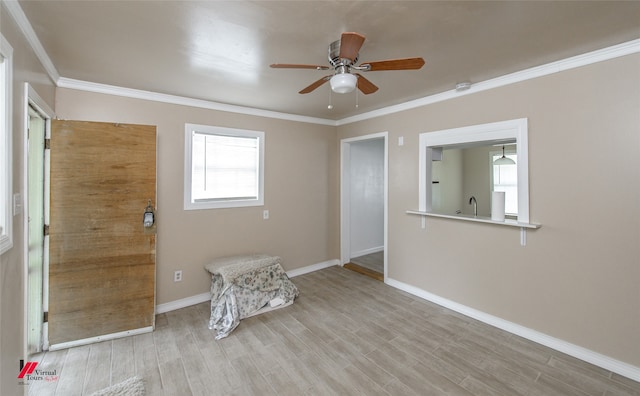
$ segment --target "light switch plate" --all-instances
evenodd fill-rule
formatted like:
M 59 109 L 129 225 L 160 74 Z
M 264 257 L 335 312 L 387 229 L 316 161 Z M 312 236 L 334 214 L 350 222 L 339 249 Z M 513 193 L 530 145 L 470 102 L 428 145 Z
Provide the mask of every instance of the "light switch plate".
M 13 216 L 18 215 L 22 213 L 23 204 L 22 201 L 22 195 L 21 193 L 17 193 L 13 195 Z

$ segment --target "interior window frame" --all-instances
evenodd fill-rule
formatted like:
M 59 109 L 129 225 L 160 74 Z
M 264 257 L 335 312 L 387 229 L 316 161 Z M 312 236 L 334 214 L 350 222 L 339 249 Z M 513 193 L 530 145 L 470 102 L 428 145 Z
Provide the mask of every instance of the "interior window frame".
M 265 133 L 262 131 L 240 129 L 187 123 L 185 126 L 185 162 L 184 185 L 184 210 L 195 210 L 263 206 L 264 204 L 264 171 Z M 258 193 L 256 198 L 249 198 L 210 200 L 195 200 L 192 196 L 192 171 L 193 137 L 195 133 L 202 134 L 220 135 L 245 138 L 247 137 L 256 138 L 258 142 Z
M 458 147 L 470 144 L 495 144 L 512 141 L 516 142 L 516 152 L 518 160 L 518 212 L 517 221 L 521 223 L 529 223 L 529 189 L 528 166 L 528 118 L 510 120 L 430 132 L 424 132 L 419 135 L 419 203 L 419 211 L 431 213 L 432 207 L 432 160 L 442 153 L 442 148 L 453 147 Z

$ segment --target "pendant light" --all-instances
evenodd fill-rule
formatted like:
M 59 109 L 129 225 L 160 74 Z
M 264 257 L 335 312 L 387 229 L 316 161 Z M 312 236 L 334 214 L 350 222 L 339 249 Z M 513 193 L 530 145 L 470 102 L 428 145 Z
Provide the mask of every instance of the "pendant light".
M 503 153 L 502 157 L 494 161 L 494 165 L 514 165 L 515 163 L 515 161 L 505 156 L 505 146 L 503 145 L 502 149 Z

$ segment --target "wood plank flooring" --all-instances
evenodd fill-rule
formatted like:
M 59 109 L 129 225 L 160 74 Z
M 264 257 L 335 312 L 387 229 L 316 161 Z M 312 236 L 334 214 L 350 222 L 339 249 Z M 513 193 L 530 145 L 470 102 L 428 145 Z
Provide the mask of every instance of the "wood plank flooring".
M 350 262 L 375 272 L 382 274 L 384 273 L 384 251 L 382 251 L 373 253 L 357 257 L 351 258 Z
M 347 263 L 342 266 L 346 269 L 357 272 L 379 281 L 384 281 L 384 277 L 383 273 L 381 273 L 371 270 L 368 268 L 352 263 Z
M 595 396 L 640 395 L 640 384 L 620 376 L 458 314 L 341 267 L 333 267 L 293 278 L 300 291 L 300 296 L 292 306 L 243 320 L 238 328 L 227 338 L 215 341 L 213 332 L 207 329 L 210 306 L 206 303 L 158 315 L 156 332 L 121 339 L 42 354 L 35 357 L 41 370 L 56 370 L 59 378 L 56 382 L 34 381 L 29 386 L 29 395 L 84 395 L 136 375 L 143 377 L 148 395 L 505 395 L 591 395 Z

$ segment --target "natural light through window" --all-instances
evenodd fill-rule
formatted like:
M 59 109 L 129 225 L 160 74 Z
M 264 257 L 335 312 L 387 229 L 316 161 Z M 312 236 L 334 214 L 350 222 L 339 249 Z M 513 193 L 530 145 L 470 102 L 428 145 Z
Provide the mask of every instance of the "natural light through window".
M 497 153 L 492 153 L 491 163 L 492 165 L 492 191 L 505 192 L 505 214 L 510 215 L 517 216 L 518 212 L 518 191 L 517 158 L 516 154 L 510 154 L 506 153 L 505 157 L 513 160 L 516 164 L 500 165 L 495 164 L 496 160 L 502 157 L 502 152 Z
M 12 63 L 12 48 L 2 35 L 0 35 L 0 255 L 11 248 L 13 244 L 12 235 L 12 192 L 11 179 L 12 175 L 11 122 L 11 91 L 12 79 L 11 75 Z
M 264 132 L 215 127 L 202 125 L 187 124 L 185 128 L 185 209 L 200 209 L 263 205 L 264 143 Z

